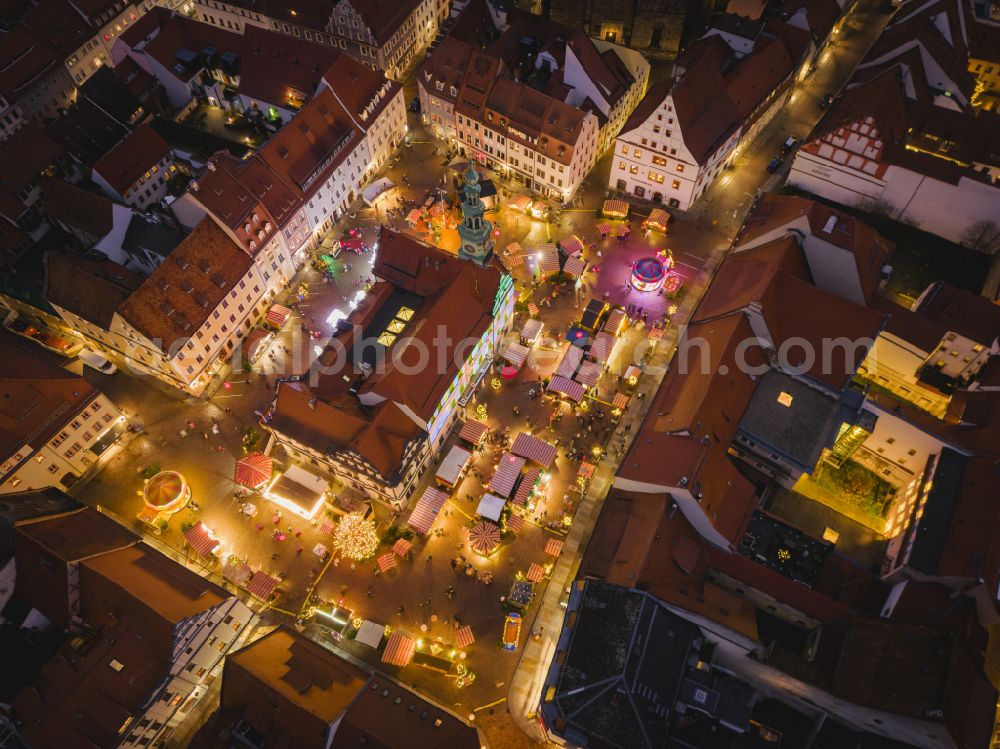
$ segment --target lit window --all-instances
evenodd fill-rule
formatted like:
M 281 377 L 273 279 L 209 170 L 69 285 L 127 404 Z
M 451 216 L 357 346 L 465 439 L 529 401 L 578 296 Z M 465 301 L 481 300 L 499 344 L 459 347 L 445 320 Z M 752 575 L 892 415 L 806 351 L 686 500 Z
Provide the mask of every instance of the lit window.
M 786 407 L 791 407 L 793 400 L 793 395 L 783 391 L 779 393 L 777 399 L 778 403 Z

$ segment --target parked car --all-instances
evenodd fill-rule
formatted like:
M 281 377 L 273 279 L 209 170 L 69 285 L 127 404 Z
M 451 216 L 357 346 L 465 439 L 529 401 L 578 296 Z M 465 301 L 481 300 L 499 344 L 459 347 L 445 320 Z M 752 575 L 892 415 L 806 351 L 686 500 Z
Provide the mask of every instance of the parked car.
M 88 349 L 82 349 L 78 355 L 85 365 L 89 366 L 105 374 L 113 374 L 117 371 L 117 367 L 110 361 L 101 355 Z
M 825 93 L 822 97 L 819 103 L 819 107 L 824 110 L 828 108 L 832 102 L 834 97 L 832 93 Z
M 792 151 L 798 143 L 798 139 L 793 136 L 789 136 L 786 140 L 781 147 L 781 154 L 785 155 Z
M 773 174 L 780 168 L 783 162 L 782 158 L 780 156 L 772 159 L 766 167 L 768 172 Z
M 409 105 L 409 111 L 416 113 L 420 111 L 420 104 L 419 97 L 414 97 L 411 101 Z

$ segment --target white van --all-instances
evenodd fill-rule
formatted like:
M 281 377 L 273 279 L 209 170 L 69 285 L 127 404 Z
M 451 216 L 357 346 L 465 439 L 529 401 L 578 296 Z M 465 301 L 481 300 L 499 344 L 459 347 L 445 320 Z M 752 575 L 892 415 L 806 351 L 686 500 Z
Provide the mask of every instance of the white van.
M 88 349 L 82 349 L 78 355 L 80 359 L 84 364 L 93 368 L 105 374 L 113 374 L 117 372 L 117 367 L 110 361 L 101 355 Z

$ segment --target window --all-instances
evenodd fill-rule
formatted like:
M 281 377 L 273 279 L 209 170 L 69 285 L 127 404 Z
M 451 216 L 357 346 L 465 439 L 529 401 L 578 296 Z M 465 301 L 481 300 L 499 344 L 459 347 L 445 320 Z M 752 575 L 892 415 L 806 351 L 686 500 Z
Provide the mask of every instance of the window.
M 676 171 L 681 174 L 684 170 L 684 166 L 683 164 L 679 164 L 676 167 Z

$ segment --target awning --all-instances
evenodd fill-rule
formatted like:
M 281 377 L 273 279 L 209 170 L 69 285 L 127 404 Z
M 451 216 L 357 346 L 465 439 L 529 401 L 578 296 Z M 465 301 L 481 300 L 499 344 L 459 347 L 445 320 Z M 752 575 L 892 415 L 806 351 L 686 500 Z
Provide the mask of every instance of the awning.
M 623 393 L 616 393 L 613 398 L 612 403 L 614 407 L 624 410 L 627 406 L 630 400 L 629 396 L 628 396 Z
M 574 255 L 582 252 L 584 245 L 583 241 L 575 235 L 572 235 L 559 241 L 558 246 L 565 252 L 570 255 Z
M 377 180 L 371 184 L 362 191 L 362 196 L 365 202 L 369 205 L 373 205 L 376 200 L 396 185 L 389 179 L 384 177 Z
M 621 331 L 622 325 L 626 318 L 624 310 L 615 306 L 610 312 L 601 330 L 610 334 L 616 337 Z
M 622 224 L 617 227 L 616 232 L 616 236 L 619 238 L 624 238 L 630 236 L 631 228 L 626 224 Z
M 489 482 L 488 491 L 498 496 L 505 498 L 510 497 L 515 483 L 525 464 L 525 458 L 506 454 L 501 457 L 498 467 Z
M 546 542 L 544 549 L 544 553 L 551 556 L 556 557 L 560 555 L 563 548 L 563 542 L 555 539 L 550 538 Z
M 427 534 L 448 498 L 447 494 L 433 487 L 427 487 L 414 508 L 407 522 L 408 526 L 414 531 L 423 535 Z
M 362 623 L 355 637 L 355 641 L 373 648 L 378 648 L 384 638 L 385 626 L 386 625 L 365 619 Z
M 377 564 L 380 571 L 385 572 L 398 567 L 395 555 L 391 552 L 387 552 L 377 557 Z
M 596 466 L 586 461 L 581 461 L 579 468 L 578 466 L 577 476 L 581 478 L 588 479 L 592 478 L 596 470 Z
M 458 483 L 463 473 L 471 458 L 471 453 L 463 448 L 458 446 L 453 446 L 445 456 L 437 470 L 435 476 L 436 480 L 448 486 L 453 487 Z
M 546 468 L 550 468 L 556 457 L 557 447 L 533 435 L 523 432 L 518 434 L 511 448 L 511 454 L 525 458 Z
M 494 522 L 499 522 L 501 516 L 506 503 L 505 499 L 501 498 L 487 492 L 482 498 L 475 513 Z
M 649 227 L 658 229 L 662 231 L 666 230 L 670 221 L 670 215 L 665 209 L 653 209 L 650 213 L 646 221 L 646 222 Z
M 520 337 L 522 341 L 526 342 L 526 345 L 531 346 L 539 340 L 544 330 L 544 324 L 541 320 L 535 319 L 530 319 L 525 322 L 520 333 Z
M 562 268 L 563 272 L 570 276 L 579 277 L 584 273 L 586 267 L 586 263 L 582 257 L 578 256 L 569 256 L 566 260 Z
M 478 445 L 489 430 L 487 425 L 481 422 L 473 420 L 468 420 L 463 425 L 458 435 L 459 439 L 473 445 Z
M 221 544 L 211 531 L 202 521 L 198 521 L 193 526 L 183 533 L 186 542 L 194 552 L 201 556 L 212 556 L 219 548 Z
M 652 327 L 647 336 L 649 340 L 661 340 L 665 332 L 665 329 L 661 327 Z
M 516 242 L 511 242 L 506 248 L 506 253 L 510 255 L 519 255 L 519 256 L 523 254 L 522 248 L 520 244 Z
M 406 222 L 414 225 L 420 221 L 421 217 L 421 212 L 419 208 L 414 208 L 409 211 L 406 217 Z
M 523 193 L 519 193 L 511 198 L 507 205 L 510 209 L 522 212 L 527 212 L 531 205 L 532 201 L 531 197 L 527 194 Z
M 553 376 L 547 388 L 547 391 L 564 395 L 572 400 L 576 402 L 580 402 L 584 395 L 584 386 L 577 382 L 568 378 L 559 375 Z
M 610 234 L 611 230 L 611 224 L 605 222 L 598 223 L 595 227 L 600 234 L 605 235 Z
M 573 378 L 578 382 L 588 388 L 596 387 L 601 374 L 601 366 L 595 362 L 591 361 L 585 361 L 581 363 L 579 370 Z
M 265 322 L 279 329 L 287 322 L 293 311 L 281 304 L 274 304 L 268 311 L 265 318 Z
M 273 460 L 259 452 L 254 452 L 237 461 L 235 471 L 235 482 L 250 488 L 259 488 L 268 482 L 272 476 L 273 466 Z
M 629 204 L 623 200 L 606 200 L 603 204 L 602 211 L 603 215 L 611 217 L 623 218 L 627 216 L 629 211 Z
M 403 667 L 409 664 L 412 660 L 415 653 L 416 645 L 415 641 L 411 638 L 398 632 L 392 632 L 390 635 L 381 659 L 382 662 L 391 665 Z
M 243 586 L 247 580 L 251 578 L 253 573 L 249 565 L 241 561 L 237 561 L 225 565 L 223 569 L 222 574 L 225 579 L 238 586 Z
M 516 534 L 523 530 L 525 522 L 523 516 L 512 513 L 509 516 L 507 520 L 507 529 Z
M 330 518 L 324 518 L 324 519 L 320 526 L 320 532 L 328 535 L 332 534 L 335 528 L 334 521 Z
M 279 580 L 262 571 L 258 570 L 253 576 L 246 588 L 248 593 L 264 601 L 268 601 L 279 584 Z
M 607 363 L 610 359 L 617 340 L 612 334 L 602 330 L 594 338 L 588 353 L 589 358 L 594 361 L 602 364 Z
M 546 276 L 560 272 L 560 267 L 558 251 L 554 244 L 542 244 L 527 253 L 526 258 L 527 265 L 532 272 L 541 276 Z
M 540 469 L 536 467 L 531 467 L 526 470 L 522 476 L 514 495 L 512 502 L 515 504 L 523 507 L 527 505 L 527 501 L 540 475 Z
M 529 352 L 527 347 L 518 343 L 512 343 L 503 351 L 502 358 L 506 361 L 518 368 L 522 366 Z
M 511 252 L 503 257 L 503 264 L 509 269 L 522 266 L 524 262 L 524 256 L 521 252 L 519 247 L 515 243 L 511 246 L 517 246 L 518 248 L 517 252 Z
M 544 579 L 545 572 L 543 567 L 537 563 L 531 563 L 525 577 L 527 580 L 538 583 Z
M 537 305 L 533 302 L 528 302 L 528 308 L 529 314 L 536 317 L 539 313 L 539 309 Z
M 470 546 L 472 550 L 482 555 L 487 556 L 491 554 L 498 548 L 501 536 L 501 532 L 499 527 L 493 523 L 485 520 L 479 522 L 470 530 L 469 537 Z
M 626 370 L 623 376 L 627 379 L 631 379 L 633 377 L 639 377 L 641 374 L 641 370 L 637 367 L 631 364 Z
M 567 347 L 554 375 L 566 378 L 572 378 L 584 357 L 584 353 L 582 349 L 576 346 L 571 345 Z
M 410 541 L 400 538 L 395 543 L 392 548 L 392 551 L 401 558 L 406 556 L 412 549 L 412 545 Z
M 475 638 L 472 631 L 471 626 L 466 625 L 466 626 L 460 628 L 456 633 L 456 646 L 461 649 L 467 647 L 475 642 Z

